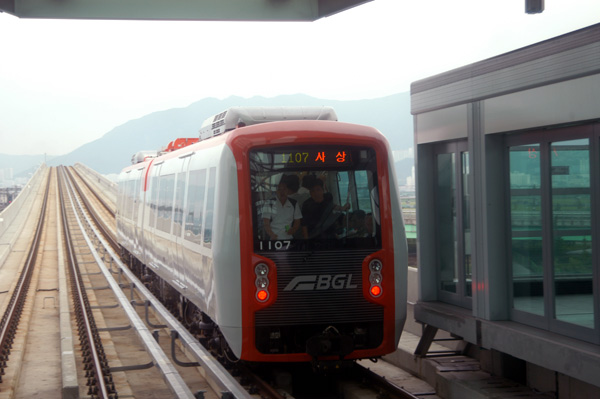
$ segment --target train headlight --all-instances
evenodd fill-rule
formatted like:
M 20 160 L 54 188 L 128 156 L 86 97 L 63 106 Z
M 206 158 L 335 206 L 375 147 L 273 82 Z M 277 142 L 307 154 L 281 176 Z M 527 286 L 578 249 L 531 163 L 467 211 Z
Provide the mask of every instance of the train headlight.
M 263 288 L 263 289 L 268 287 L 269 283 L 269 282 L 268 278 L 264 277 L 257 277 L 255 284 L 256 284 L 256 287 L 260 289 Z
M 265 276 L 268 274 L 269 270 L 268 266 L 264 263 L 260 263 L 256 265 L 255 270 L 255 274 L 258 276 Z
M 370 294 L 374 297 L 378 297 L 382 295 L 383 290 L 382 289 L 382 283 L 383 277 L 381 272 L 383 268 L 383 265 L 381 261 L 377 259 L 372 259 L 369 264 L 369 268 L 370 272 L 369 279 L 371 286 L 369 290 Z
M 371 271 L 372 272 L 380 272 L 383 266 L 381 261 L 377 259 L 373 259 L 369 264 L 369 268 Z
M 380 273 L 372 273 L 370 276 L 370 281 L 372 285 L 376 285 L 381 284 L 382 280 L 382 277 Z
M 255 266 L 255 273 L 256 277 L 255 281 L 255 285 L 257 289 L 256 294 L 256 299 L 260 302 L 266 302 L 269 298 L 269 290 L 268 292 L 269 281 L 268 277 L 269 269 L 268 265 L 264 263 L 260 263 Z

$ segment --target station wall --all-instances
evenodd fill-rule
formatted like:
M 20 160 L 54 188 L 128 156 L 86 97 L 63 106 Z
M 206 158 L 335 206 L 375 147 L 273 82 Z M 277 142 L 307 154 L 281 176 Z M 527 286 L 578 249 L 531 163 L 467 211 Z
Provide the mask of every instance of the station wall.
M 419 293 L 414 309 L 415 320 L 450 332 L 478 346 L 510 355 L 527 362 L 532 383 L 541 370 L 549 370 L 557 375 L 556 382 L 576 381 L 600 388 L 600 258 L 600 139 L 600 24 L 414 83 L 411 88 L 411 107 L 415 122 Z

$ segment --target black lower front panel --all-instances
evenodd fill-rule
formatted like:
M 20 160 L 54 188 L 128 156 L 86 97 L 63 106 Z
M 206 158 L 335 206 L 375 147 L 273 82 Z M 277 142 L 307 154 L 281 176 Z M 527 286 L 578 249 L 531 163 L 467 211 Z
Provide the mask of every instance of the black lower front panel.
M 343 357 L 355 350 L 377 348 L 383 341 L 383 323 L 348 323 L 347 324 L 329 325 L 274 326 L 270 327 L 256 327 L 256 346 L 259 352 L 266 354 L 283 354 L 306 353 L 314 357 L 319 356 L 339 356 Z
M 368 301 L 363 297 L 362 276 L 362 264 L 369 251 L 330 251 L 321 253 L 301 252 L 291 253 L 290 252 L 261 254 L 270 258 L 277 264 L 277 299 L 275 303 L 255 314 L 256 342 L 257 349 L 263 354 L 275 354 L 310 353 L 314 356 L 336 355 L 344 356 L 353 350 L 376 348 L 381 344 L 383 337 L 383 307 Z

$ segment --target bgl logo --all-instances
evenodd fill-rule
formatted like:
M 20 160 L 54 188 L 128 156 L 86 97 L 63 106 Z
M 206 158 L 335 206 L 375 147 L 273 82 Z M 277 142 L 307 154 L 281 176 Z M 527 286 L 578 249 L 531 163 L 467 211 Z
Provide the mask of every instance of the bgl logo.
M 357 288 L 357 284 L 352 284 L 352 274 L 338 274 L 336 275 L 310 275 L 298 276 L 292 279 L 290 283 L 284 288 L 284 291 L 309 291 L 320 290 L 337 289 L 335 290 Z

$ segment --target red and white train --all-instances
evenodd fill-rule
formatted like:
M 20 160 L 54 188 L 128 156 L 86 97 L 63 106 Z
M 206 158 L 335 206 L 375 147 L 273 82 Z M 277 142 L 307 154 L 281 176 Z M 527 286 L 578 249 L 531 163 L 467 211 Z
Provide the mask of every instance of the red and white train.
M 392 156 L 386 139 L 375 128 L 339 122 L 333 110 L 327 107 L 231 108 L 207 120 L 201 129 L 199 142 L 142 161 L 126 168 L 120 173 L 117 221 L 119 242 L 127 259 L 172 305 L 186 323 L 226 341 L 229 350 L 239 359 L 250 361 L 292 362 L 341 360 L 378 357 L 396 350 L 406 317 L 406 289 L 407 257 L 406 240 Z M 279 182 L 286 181 L 285 193 L 294 210 L 303 212 L 298 226 L 298 213 L 285 226 L 286 234 L 267 235 L 267 220 L 274 225 L 277 212 L 264 211 L 276 203 Z M 309 216 L 319 199 L 328 203 L 308 224 Z M 321 198 L 313 198 L 316 191 L 321 191 Z

